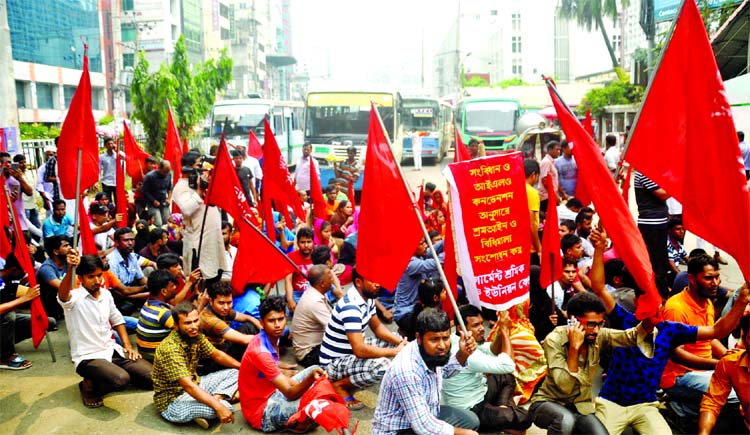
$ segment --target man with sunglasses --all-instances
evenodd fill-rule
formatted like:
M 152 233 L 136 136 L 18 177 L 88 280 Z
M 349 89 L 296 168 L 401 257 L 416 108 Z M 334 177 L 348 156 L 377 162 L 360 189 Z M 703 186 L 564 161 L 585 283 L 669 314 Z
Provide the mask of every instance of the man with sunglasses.
M 531 399 L 530 413 L 534 424 L 550 433 L 560 434 L 583 433 L 595 435 L 608 433 L 601 421 L 595 416 L 592 398 L 592 383 L 599 367 L 600 352 L 608 348 L 633 346 L 650 332 L 642 325 L 623 331 L 612 330 L 604 327 L 605 306 L 597 296 L 589 292 L 581 292 L 572 297 L 568 304 L 569 326 L 561 326 L 554 329 L 543 342 L 543 346 L 548 366 L 548 373 L 540 389 Z

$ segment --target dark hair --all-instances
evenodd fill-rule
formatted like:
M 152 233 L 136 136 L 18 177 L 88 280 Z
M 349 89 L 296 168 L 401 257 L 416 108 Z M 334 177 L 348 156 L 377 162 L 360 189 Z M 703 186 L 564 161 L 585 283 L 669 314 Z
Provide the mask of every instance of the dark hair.
M 718 271 L 720 267 L 718 261 L 711 257 L 706 254 L 700 254 L 690 258 L 688 262 L 688 269 L 687 271 L 689 275 L 697 276 L 699 273 L 703 272 L 706 266 L 711 266 Z
M 64 241 L 70 243 L 70 239 L 66 236 L 60 235 L 54 235 L 44 239 L 44 245 L 46 253 L 50 257 L 54 257 L 54 251 L 59 249 Z
M 577 261 L 574 260 L 568 257 L 563 257 L 562 262 L 562 267 L 563 269 L 567 266 L 571 265 L 575 267 L 577 267 Z
M 321 265 L 325 264 L 332 259 L 330 246 L 324 245 L 319 245 L 314 247 L 311 254 L 311 258 L 313 265 Z
M 231 224 L 227 221 L 222 221 L 221 226 L 221 228 L 222 230 L 226 228 L 230 230 L 231 233 L 232 229 L 233 229 L 232 224 Z
M 581 209 L 577 215 L 576 216 L 576 225 L 579 225 L 588 220 L 590 220 L 593 218 L 593 214 L 589 213 L 585 209 Z
M 79 276 L 83 276 L 94 272 L 98 269 L 102 269 L 104 268 L 102 260 L 96 255 L 83 255 L 80 260 L 79 264 L 76 268 L 76 272 Z
M 471 317 L 475 317 L 483 315 L 480 309 L 472 305 L 462 305 L 459 309 L 459 315 L 463 321 L 464 325 L 468 324 L 468 319 Z M 456 327 L 456 335 L 459 335 L 460 327 Z
M 424 186 L 425 191 L 433 191 L 437 188 L 436 187 L 435 183 L 430 182 L 426 182 Z
M 261 319 L 265 318 L 269 313 L 274 312 L 281 312 L 286 314 L 286 303 L 283 297 L 277 296 L 272 296 L 274 297 L 269 297 L 262 301 L 259 308 L 260 316 Z
M 561 227 L 565 227 L 571 232 L 575 232 L 576 228 L 577 228 L 576 223 L 572 220 L 568 219 L 564 219 L 559 222 L 559 226 Z
M 0 158 L 9 158 L 12 156 L 9 153 L 5 152 L 0 152 Z
M 623 271 L 625 266 L 624 261 L 618 258 L 614 258 L 604 262 L 605 283 L 613 287 L 613 282 L 614 278 L 619 277 L 623 277 Z
M 608 134 L 605 138 L 606 145 L 609 147 L 612 146 L 616 145 L 617 140 L 616 136 L 612 134 Z
M 104 205 L 100 203 L 94 202 L 93 201 L 90 205 L 89 210 L 89 214 L 92 215 L 100 215 L 107 214 L 108 212 L 108 208 Z
M 103 198 L 111 199 L 111 198 L 108 192 L 101 191 L 103 192 L 98 192 L 95 196 L 95 200 L 99 201 L 100 200 Z
M 539 174 L 540 172 L 540 168 L 539 163 L 535 160 L 531 159 L 528 159 L 524 160 L 524 166 L 525 178 L 528 178 L 534 174 Z
M 586 291 L 575 294 L 569 301 L 567 307 L 567 311 L 569 315 L 580 317 L 584 316 L 587 312 L 593 312 L 598 314 L 602 314 L 606 312 L 606 309 L 602 300 L 593 293 Z
M 417 317 L 415 328 L 415 333 L 418 333 L 422 337 L 429 332 L 441 332 L 450 330 L 450 321 L 447 314 L 440 310 L 431 309 L 421 312 Z
M 313 240 L 314 240 L 314 230 L 311 228 L 307 226 L 303 227 L 302 227 L 297 230 L 296 239 L 298 241 L 303 238 L 307 238 Z
M 212 283 L 208 287 L 208 295 L 211 300 L 213 300 L 218 296 L 225 296 L 232 295 L 232 288 L 230 283 L 226 281 L 217 281 Z
M 471 138 L 468 143 L 467 146 L 470 146 L 474 144 L 479 144 L 479 141 L 475 138 Z
M 738 139 L 741 143 L 743 141 L 745 136 L 743 131 L 739 131 L 737 132 L 738 138 Z
M 150 244 L 154 244 L 161 240 L 164 234 L 167 234 L 166 230 L 162 228 L 156 228 L 149 232 L 149 242 Z
M 157 163 L 158 161 L 155 157 L 151 156 L 147 156 L 144 161 L 147 162 L 153 163 Z
M 123 228 L 118 228 L 114 233 L 114 238 L 115 242 L 119 242 L 121 237 L 126 234 L 132 234 L 133 232 L 131 228 L 127 227 L 121 227 Z
M 161 270 L 165 270 L 182 263 L 182 261 L 178 255 L 174 253 L 165 253 L 158 256 L 156 260 L 157 268 Z
M 337 185 L 335 183 L 331 183 L 327 185 L 325 189 L 325 193 L 327 194 L 336 192 L 338 189 Z
M 242 157 L 242 152 L 238 150 L 235 149 L 230 151 L 230 154 L 232 158 L 237 157 Z
M 556 140 L 551 140 L 545 144 L 545 148 L 548 152 L 552 149 L 553 149 L 561 143 Z
M 681 226 L 683 225 L 682 218 L 678 216 L 673 216 L 675 217 L 670 217 L 667 224 L 667 229 L 670 230 L 677 226 Z
M 418 300 L 412 311 L 410 322 L 406 329 L 402 328 L 402 332 L 404 332 L 408 340 L 411 341 L 415 338 L 416 326 L 416 321 L 420 313 L 430 308 L 441 309 L 440 306 L 439 297 L 443 289 L 442 281 L 431 278 L 420 280 L 418 287 Z M 435 300 L 437 298 L 437 303 Z
M 565 234 L 561 239 L 560 243 L 563 254 L 569 249 L 580 243 L 581 243 L 581 238 L 574 234 Z
M 60 199 L 57 199 L 52 202 L 52 204 L 53 208 L 59 205 L 65 205 L 66 207 L 66 203 L 64 200 Z
M 20 263 L 14 253 L 15 252 L 10 252 L 5 259 L 5 264 L 3 268 L 3 270 L 7 270 L 13 268 L 18 269 L 22 269 L 22 267 Z
M 569 148 L 569 144 L 568 140 L 564 139 L 565 140 L 562 140 L 560 144 L 561 148 Z
M 700 248 L 696 248 L 692 250 L 689 253 L 688 257 L 692 258 L 693 257 L 700 255 L 707 255 L 706 251 L 704 249 Z
M 199 152 L 189 151 L 181 157 L 181 166 L 184 167 L 191 167 L 202 157 Z
M 743 317 L 741 318 L 739 326 L 741 331 L 744 336 L 747 336 L 750 332 L 750 315 L 743 315 Z
M 213 156 L 214 155 L 217 153 L 218 149 L 218 145 L 212 145 L 209 149 L 209 154 Z
M 172 317 L 176 326 L 179 325 L 180 319 L 180 315 L 186 316 L 192 312 L 197 310 L 191 302 L 187 301 L 182 301 L 173 307 L 171 311 Z
M 352 267 L 352 284 L 355 284 L 355 288 L 356 286 L 356 279 L 360 279 L 363 280 L 364 278 L 358 271 L 355 264 L 355 266 Z
M 338 205 L 336 209 L 337 212 L 340 211 L 344 212 L 343 211 L 347 204 L 348 206 L 349 202 L 348 200 L 341 200 Z
M 150 295 L 154 297 L 158 295 L 161 291 L 163 289 L 167 287 L 168 283 L 174 283 L 176 286 L 178 282 L 176 277 L 175 277 L 166 270 L 154 270 L 148 277 L 147 285 L 147 289 Z
M 309 282 L 312 287 L 316 287 L 319 283 L 323 281 L 329 269 L 325 264 L 314 264 L 308 271 L 307 278 Z
M 26 157 L 22 154 L 17 154 L 13 156 L 13 162 L 17 163 L 24 162 L 26 161 Z
M 566 207 L 569 208 L 575 208 L 579 209 L 579 210 L 583 208 L 583 203 L 577 198 L 574 197 L 569 199 L 566 203 Z
M 440 232 L 436 230 L 430 230 L 428 233 L 428 235 L 431 240 L 435 237 L 440 236 Z

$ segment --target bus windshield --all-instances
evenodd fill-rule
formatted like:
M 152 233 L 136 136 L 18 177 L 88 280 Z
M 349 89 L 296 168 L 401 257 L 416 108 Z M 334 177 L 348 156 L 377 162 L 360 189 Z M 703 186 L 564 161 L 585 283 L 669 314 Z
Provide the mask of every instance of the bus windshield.
M 438 121 L 439 109 L 438 105 L 427 101 L 420 103 L 403 101 L 404 109 L 402 113 L 402 123 L 406 132 L 414 128 L 424 131 L 436 131 L 438 127 Z
M 519 109 L 517 102 L 505 101 L 468 102 L 465 107 L 465 130 L 468 134 L 472 134 L 481 136 L 496 133 L 506 135 L 514 131 Z
M 306 137 L 325 139 L 323 142 L 347 139 L 358 139 L 367 138 L 369 123 L 370 106 L 308 106 L 306 118 Z M 379 110 L 389 135 L 392 137 L 393 107 L 380 107 Z
M 213 114 L 211 136 L 217 138 L 221 135 L 222 129 L 228 138 L 237 137 L 247 137 L 251 128 L 256 135 L 260 136 L 264 135 L 263 122 L 264 117 L 269 113 L 270 107 L 268 104 L 231 104 L 227 105 L 216 105 L 213 110 Z

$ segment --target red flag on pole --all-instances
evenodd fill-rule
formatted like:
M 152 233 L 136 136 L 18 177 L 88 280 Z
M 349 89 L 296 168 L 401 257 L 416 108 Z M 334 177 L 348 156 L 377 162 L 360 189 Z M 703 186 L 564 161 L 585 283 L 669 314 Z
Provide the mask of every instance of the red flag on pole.
M 125 177 L 124 170 L 121 159 L 121 153 L 118 146 L 116 160 L 116 188 L 115 193 L 116 209 L 116 213 L 122 215 L 122 221 L 116 224 L 117 228 L 122 228 L 128 226 L 128 204 L 125 183 Z
M 445 216 L 444 262 L 443 267 L 446 278 L 454 297 L 454 301 L 458 299 L 457 286 L 458 281 L 457 260 L 451 214 L 452 214 L 451 207 L 446 207 Z M 448 314 L 449 318 L 454 319 L 454 314 L 453 307 L 450 298 L 445 298 L 442 304 L 442 309 Z
M 83 197 L 81 196 L 78 201 L 79 213 L 79 227 L 81 252 L 85 255 L 97 255 L 98 253 L 93 233 L 91 229 L 89 216 L 83 202 Z
M 138 145 L 125 121 L 123 120 L 124 130 L 123 142 L 124 146 L 126 173 L 136 182 L 142 181 L 146 171 L 146 167 L 145 160 L 151 155 L 141 149 Z
M 420 211 L 422 216 L 425 216 L 426 211 L 425 208 L 425 202 L 424 183 L 420 184 L 419 192 L 417 202 L 417 206 Z
M 632 167 L 628 167 L 627 173 L 622 185 L 622 196 L 627 206 L 629 203 L 629 190 L 631 182 L 632 171 Z
M 173 175 L 173 186 L 181 177 L 181 169 L 182 147 L 181 148 L 179 133 L 172 113 L 171 106 L 168 105 L 168 119 L 166 137 L 166 141 L 164 153 L 164 159 L 169 161 L 172 167 Z
M 454 162 L 467 161 L 471 159 L 470 153 L 463 143 L 459 130 L 454 121 L 454 146 L 455 150 L 454 155 Z
M 357 255 L 357 271 L 367 279 L 378 283 L 387 289 L 394 290 L 423 235 L 419 222 L 414 210 L 415 206 L 412 195 L 402 180 L 393 154 L 373 105 L 370 114 L 367 151 L 360 208 Z M 392 222 L 399 222 L 399 237 L 393 237 Z
M 81 192 L 99 182 L 99 144 L 92 109 L 92 93 L 88 65 L 88 57 L 84 53 L 83 70 L 79 84 L 73 97 L 59 136 L 57 148 L 57 162 L 61 193 L 64 198 L 76 198 L 76 181 L 79 165 L 81 169 L 81 182 L 80 187 Z M 80 163 L 78 157 L 78 150 L 82 151 Z
M 26 274 L 30 288 L 37 285 L 32 261 L 16 215 L 14 207 L 12 205 L 5 210 L 9 210 L 14 223 L 14 247 L 13 252 L 21 267 Z M 44 337 L 49 325 L 47 315 L 40 298 L 38 297 L 31 301 L 31 323 L 32 341 L 35 348 L 38 347 Z M 4 177 L 0 177 L 0 181 L 5 185 Z
M 585 117 L 583 124 L 583 126 L 586 132 L 587 132 L 595 139 L 592 120 L 591 116 L 590 105 L 587 109 Z
M 542 288 L 546 288 L 562 275 L 562 261 L 557 207 L 554 201 L 548 201 L 543 235 L 542 240 L 541 259 L 540 282 Z M 544 178 L 543 182 L 549 191 L 553 191 L 553 183 L 550 173 Z
M 326 201 L 323 195 L 322 189 L 319 176 L 318 176 L 316 168 L 313 162 L 313 157 L 309 156 L 310 164 L 310 194 L 313 206 L 313 216 L 318 219 L 329 220 L 326 211 Z
M 348 190 L 348 198 L 351 203 L 352 207 L 352 210 L 356 210 L 356 199 L 354 185 L 353 180 L 349 179 Z
M 561 125 L 567 138 L 575 144 L 573 150 L 581 177 L 587 180 L 589 192 L 603 224 L 615 246 L 636 282 L 645 294 L 639 301 L 636 315 L 640 320 L 652 316 L 656 313 L 661 300 L 655 284 L 654 277 L 645 244 L 627 207 L 620 194 L 598 146 L 565 104 L 559 97 L 553 85 L 548 80 L 547 85 Z
M 655 74 L 630 137 L 625 159 L 635 168 L 657 184 L 683 205 L 683 223 L 687 229 L 730 254 L 737 262 L 745 280 L 750 280 L 750 200 L 736 131 L 723 83 L 699 10 L 694 1 L 685 1 L 672 36 L 665 49 L 661 63 Z
M 273 199 L 278 211 L 284 216 L 289 229 L 293 229 L 294 223 L 290 216 L 288 208 L 291 207 L 296 216 L 305 216 L 304 211 L 292 177 L 289 172 L 288 167 L 281 153 L 272 130 L 266 118 L 264 122 L 265 133 L 263 150 L 264 154 L 264 176 L 263 181 L 264 197 L 264 201 Z M 270 219 L 272 227 L 273 219 Z
M 249 133 L 247 152 L 247 155 L 255 158 L 259 160 L 263 158 L 263 149 L 257 137 L 251 129 Z
M 248 202 L 245 196 L 233 165 L 225 142 L 222 137 L 214 164 L 210 183 L 205 196 L 205 204 L 219 207 L 231 215 L 239 227 L 241 236 L 232 271 L 232 287 L 236 295 L 243 294 L 246 285 L 250 283 L 268 283 L 277 281 L 295 270 L 296 266 L 271 241 L 264 237 L 251 223 L 254 218 Z

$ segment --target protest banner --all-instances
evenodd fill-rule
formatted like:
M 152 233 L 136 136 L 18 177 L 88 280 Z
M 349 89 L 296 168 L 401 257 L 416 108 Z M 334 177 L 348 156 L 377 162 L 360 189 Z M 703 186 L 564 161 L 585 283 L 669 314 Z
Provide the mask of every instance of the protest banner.
M 451 203 L 461 274 L 470 304 L 496 310 L 504 310 L 527 299 L 529 290 L 530 225 L 522 156 L 519 151 L 451 164 L 443 171 L 451 188 Z

